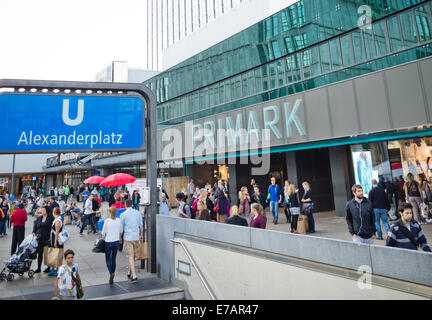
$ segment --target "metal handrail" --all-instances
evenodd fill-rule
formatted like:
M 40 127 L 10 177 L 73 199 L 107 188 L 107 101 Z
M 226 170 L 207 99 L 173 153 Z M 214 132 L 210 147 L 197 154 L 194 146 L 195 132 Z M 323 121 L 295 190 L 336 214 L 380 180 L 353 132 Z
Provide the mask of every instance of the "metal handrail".
M 212 299 L 212 300 L 216 300 L 216 298 L 212 292 L 209 286 L 196 265 L 195 262 L 190 254 L 189 250 L 185 247 L 184 243 L 180 241 L 172 239 L 169 240 L 172 242 L 178 244 L 180 244 L 191 262 L 199 277 L 204 285 L 206 290 Z

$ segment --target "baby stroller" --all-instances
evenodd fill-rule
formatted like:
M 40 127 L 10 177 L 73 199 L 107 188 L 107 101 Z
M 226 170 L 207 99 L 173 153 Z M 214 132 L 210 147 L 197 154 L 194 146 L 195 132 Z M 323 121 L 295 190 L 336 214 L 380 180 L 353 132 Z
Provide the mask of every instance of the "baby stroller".
M 23 276 L 26 271 L 31 279 L 34 275 L 34 270 L 31 269 L 32 260 L 34 260 L 37 258 L 37 254 L 36 250 L 38 246 L 37 236 L 29 235 L 22 242 L 19 247 L 17 252 L 9 259 L 3 262 L 5 266 L 0 274 L 0 280 L 3 281 L 5 280 L 10 281 L 14 281 L 14 273 Z

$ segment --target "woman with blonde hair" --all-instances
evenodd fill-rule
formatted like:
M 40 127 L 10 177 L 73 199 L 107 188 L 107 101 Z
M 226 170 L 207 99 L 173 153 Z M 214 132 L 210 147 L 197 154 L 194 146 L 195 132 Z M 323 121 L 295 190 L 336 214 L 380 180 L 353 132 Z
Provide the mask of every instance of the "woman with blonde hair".
M 239 210 L 238 206 L 235 205 L 231 207 L 230 212 L 231 215 L 229 219 L 226 220 L 226 224 L 229 224 L 243 226 L 248 226 L 248 224 L 247 220 L 239 215 Z
M 117 207 L 109 207 L 108 210 L 109 217 L 105 220 L 102 232 L 102 237 L 104 237 L 105 243 L 105 258 L 107 267 L 110 274 L 109 283 L 111 286 L 115 275 L 116 263 L 116 258 L 120 243 L 122 229 L 120 219 L 116 218 L 117 212 Z
M 250 219 L 250 212 L 251 214 L 250 207 L 251 199 L 249 195 L 247 187 L 243 186 L 239 192 L 238 206 L 240 214 L 240 215 L 244 216 L 247 220 L 248 222 Z
M 260 204 L 254 203 L 251 207 L 251 211 L 252 215 L 250 221 L 250 227 L 253 228 L 258 228 L 265 229 L 267 220 L 263 213 L 264 212 L 263 208 Z
M 418 222 L 420 225 L 425 224 L 425 222 L 423 218 L 420 213 L 420 205 L 422 202 L 421 194 L 419 184 L 416 180 L 415 182 L 414 175 L 410 172 L 409 172 L 406 177 L 406 184 L 405 182 L 404 187 L 405 195 L 407 200 L 406 202 L 411 204 L 413 208 L 413 212 L 414 220 Z
M 314 234 L 315 230 L 315 224 L 313 216 L 314 204 L 313 206 L 311 187 L 310 189 L 310 184 L 306 181 L 302 183 L 303 190 L 304 188 L 304 193 L 302 198 L 301 201 L 303 203 L 302 208 L 302 212 L 307 215 L 309 224 L 309 232 Z
M 300 214 L 300 208 L 298 198 L 298 191 L 295 186 L 294 184 L 290 184 L 287 191 L 288 198 L 290 205 L 290 212 L 292 217 L 291 224 L 291 232 L 294 233 L 296 232 L 298 219 Z

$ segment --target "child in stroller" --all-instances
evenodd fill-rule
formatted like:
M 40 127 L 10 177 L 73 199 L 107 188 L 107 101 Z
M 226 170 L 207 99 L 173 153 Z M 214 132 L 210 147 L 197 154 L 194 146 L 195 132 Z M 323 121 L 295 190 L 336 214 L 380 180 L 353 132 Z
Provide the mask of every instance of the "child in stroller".
M 34 272 L 31 268 L 32 260 L 36 260 L 37 256 L 36 250 L 38 246 L 37 236 L 29 235 L 23 241 L 20 245 L 16 253 L 9 259 L 4 261 L 5 268 L 0 272 L 0 280 L 14 281 L 14 273 L 23 276 L 24 272 L 28 272 L 29 279 L 34 276 Z

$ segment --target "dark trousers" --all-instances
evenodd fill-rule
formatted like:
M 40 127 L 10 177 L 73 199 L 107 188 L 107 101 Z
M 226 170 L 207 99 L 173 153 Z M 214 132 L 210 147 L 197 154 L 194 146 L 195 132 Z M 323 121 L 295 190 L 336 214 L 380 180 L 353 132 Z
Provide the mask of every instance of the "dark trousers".
M 289 204 L 285 203 L 284 204 L 284 211 L 287 221 L 287 223 L 290 223 L 291 221 L 291 217 L 289 209 Z
M 315 224 L 313 216 L 313 210 L 310 210 L 310 214 L 307 215 L 309 224 L 309 232 L 315 232 Z
M 23 226 L 14 226 L 13 229 L 13 233 L 11 251 L 11 255 L 13 255 L 16 251 L 16 250 L 20 243 L 24 240 L 25 232 L 25 227 Z
M 291 229 L 294 231 L 296 231 L 297 227 L 297 226 L 299 215 L 292 215 L 291 225 Z
M 82 225 L 80 231 L 80 233 L 82 233 L 84 228 L 86 227 L 89 222 L 91 229 L 91 231 L 95 233 L 96 231 L 94 219 L 94 214 L 87 214 L 89 215 L 84 214 L 82 218 Z
M 112 242 L 106 242 L 105 245 L 105 252 L 106 264 L 109 271 L 110 275 L 114 275 L 115 274 L 116 266 L 116 259 L 117 253 L 119 246 L 119 241 L 116 241 Z
M 2 235 L 6 234 L 5 232 L 6 228 L 3 227 L 5 227 L 5 223 L 7 223 L 7 220 L 6 219 L 2 219 L 4 220 L 0 221 L 0 235 Z

